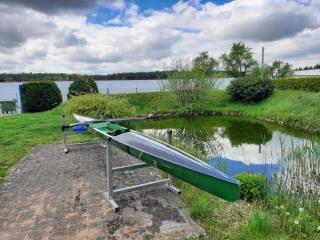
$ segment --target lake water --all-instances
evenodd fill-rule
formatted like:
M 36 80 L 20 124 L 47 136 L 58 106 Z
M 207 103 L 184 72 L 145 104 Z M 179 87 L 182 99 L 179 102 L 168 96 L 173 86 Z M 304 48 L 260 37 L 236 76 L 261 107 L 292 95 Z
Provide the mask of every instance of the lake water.
M 96 81 L 98 88 L 100 93 L 108 93 L 112 94 L 123 93 L 148 92 L 156 92 L 161 90 L 165 80 L 109 80 L 107 81 Z M 10 83 L 0 83 L 0 100 L 7 100 L 18 99 L 20 106 L 19 91 L 19 86 L 23 83 L 17 82 Z M 69 86 L 73 81 L 58 81 L 56 82 L 61 92 L 64 100 L 66 100 Z M 222 89 L 226 88 L 226 87 L 230 82 L 233 78 L 225 78 L 223 79 L 219 79 L 217 83 L 217 88 Z
M 311 69 L 313 70 L 309 70 L 295 71 L 294 74 L 296 76 L 320 76 L 320 69 Z
M 107 80 L 103 81 L 96 81 L 100 93 L 108 93 L 112 94 L 123 93 L 148 92 L 153 92 L 160 91 L 165 80 Z M 19 104 L 20 104 L 18 87 L 19 89 L 20 82 L 4 83 L 0 83 L 0 100 L 5 100 L 18 99 Z M 66 100 L 69 86 L 73 82 L 69 81 L 58 81 L 57 84 L 62 93 L 63 99 Z M 233 78 L 221 78 L 217 80 L 215 88 L 220 89 L 225 89 L 230 83 Z M 320 69 L 315 70 L 297 71 L 293 74 L 297 76 L 316 75 L 320 75 Z
M 162 80 L 114 80 L 110 81 L 96 81 L 100 93 L 107 93 L 109 89 L 109 94 L 122 93 L 133 93 L 137 91 L 140 92 L 147 92 L 160 91 L 162 84 Z M 11 99 L 15 98 L 19 96 L 19 86 L 23 83 L 17 82 L 13 82 L 11 83 L 0 83 L 0 99 Z M 56 83 L 61 91 L 63 98 L 66 99 L 68 91 L 69 86 L 73 81 L 57 81 Z
M 262 174 L 271 179 L 274 174 L 279 174 L 290 182 L 295 181 L 295 186 L 302 185 L 306 185 L 315 187 L 320 191 L 320 136 L 309 135 L 305 133 L 255 120 L 245 118 L 233 117 L 216 117 L 198 117 L 194 119 L 179 118 L 156 121 L 143 121 L 131 123 L 129 127 L 161 139 L 165 139 L 166 131 L 172 128 L 174 135 L 174 139 L 176 143 L 180 143 L 179 147 L 186 146 L 186 149 L 192 151 L 189 153 L 195 154 L 201 159 L 231 175 L 233 175 L 243 172 L 258 173 Z M 293 153 L 298 153 L 299 148 L 303 148 L 305 152 L 294 156 Z M 313 150 L 314 155 L 311 154 L 311 147 Z

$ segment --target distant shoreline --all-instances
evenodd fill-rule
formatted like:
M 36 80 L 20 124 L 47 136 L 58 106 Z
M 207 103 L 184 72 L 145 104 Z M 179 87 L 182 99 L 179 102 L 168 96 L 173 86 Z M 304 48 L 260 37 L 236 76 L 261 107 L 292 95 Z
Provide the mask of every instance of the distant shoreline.
M 168 80 L 166 79 L 107 79 L 103 80 L 93 80 L 96 81 L 128 81 L 149 81 L 160 80 L 158 81 L 164 80 Z M 35 81 L 46 81 L 63 82 L 71 82 L 74 80 L 33 80 L 31 81 L 0 81 L 0 83 L 25 83 Z M 232 78 L 234 77 L 227 76 L 225 77 L 218 77 L 215 79 L 221 79 Z
M 138 72 L 120 73 L 100 75 L 94 75 L 76 74 L 54 73 L 0 73 L 0 82 L 18 82 L 41 81 L 71 81 L 75 79 L 81 79 L 91 78 L 97 81 L 119 81 L 126 80 L 124 81 L 145 80 L 159 80 L 168 79 L 171 71 L 155 71 L 153 72 Z M 221 71 L 216 72 L 216 78 L 226 78 L 231 76 L 227 72 Z
M 166 79 L 106 79 L 104 80 L 93 80 L 96 81 L 148 81 L 153 80 L 151 81 L 158 80 L 168 80 Z M 75 80 L 32 80 L 30 81 L 0 81 L 0 83 L 25 83 L 35 81 L 46 81 L 63 82 L 71 82 Z

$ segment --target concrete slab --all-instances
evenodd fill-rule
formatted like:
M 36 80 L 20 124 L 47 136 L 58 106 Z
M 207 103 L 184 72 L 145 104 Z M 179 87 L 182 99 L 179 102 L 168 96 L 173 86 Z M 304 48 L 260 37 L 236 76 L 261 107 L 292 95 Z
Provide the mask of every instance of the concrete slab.
M 113 213 L 108 203 L 103 197 L 103 193 L 107 188 L 104 165 L 104 150 L 100 145 L 90 145 L 74 146 L 68 154 L 63 154 L 63 145 L 44 145 L 34 147 L 16 166 L 12 168 L 5 182 L 0 185 L 0 240 L 7 239 L 172 239 L 203 235 L 204 231 L 189 217 L 179 196 L 159 186 L 120 195 L 116 199 L 120 206 L 120 213 Z M 153 180 L 160 179 L 159 171 L 151 167 L 116 174 L 114 179 L 117 188 Z M 118 150 L 113 148 L 114 166 L 120 166 L 138 162 L 134 158 Z

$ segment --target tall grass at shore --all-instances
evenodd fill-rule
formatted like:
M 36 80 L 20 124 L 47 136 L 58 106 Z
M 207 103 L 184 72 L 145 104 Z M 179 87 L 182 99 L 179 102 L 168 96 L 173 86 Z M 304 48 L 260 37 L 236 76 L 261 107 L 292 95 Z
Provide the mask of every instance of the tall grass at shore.
M 206 231 L 208 235 L 199 239 L 271 239 L 308 239 L 313 240 L 320 239 L 320 193 L 319 189 L 320 173 L 320 145 L 317 138 L 313 141 L 304 141 L 299 144 L 292 144 L 286 147 L 282 140 L 279 156 L 280 171 L 274 177 L 267 190 L 267 195 L 262 199 L 256 199 L 250 202 L 240 200 L 235 203 L 229 203 L 213 196 L 177 179 L 173 182 L 183 191 L 182 198 L 190 212 L 192 218 L 199 222 Z M 206 159 L 202 152 L 197 152 L 176 135 L 173 142 L 175 146 L 203 159 Z M 165 130 L 146 133 L 166 141 Z
M 320 144 L 318 140 L 312 141 L 304 141 L 300 144 L 291 143 L 291 146 L 285 148 L 283 142 L 281 142 L 280 161 L 281 166 L 282 166 L 280 174 L 278 174 L 277 179 L 278 188 L 280 188 L 288 192 L 288 194 L 292 194 L 304 198 L 310 202 L 314 198 L 315 194 L 318 198 L 320 195 Z
M 291 238 L 302 239 L 320 239 L 320 144 L 316 142 L 305 141 L 301 144 L 293 144 L 289 147 L 285 147 L 282 143 L 280 158 L 281 171 L 275 177 L 274 186 L 269 188 L 269 193 L 267 198 L 263 204 L 266 209 L 271 212 L 277 217 L 278 227 L 282 231 L 287 233 Z

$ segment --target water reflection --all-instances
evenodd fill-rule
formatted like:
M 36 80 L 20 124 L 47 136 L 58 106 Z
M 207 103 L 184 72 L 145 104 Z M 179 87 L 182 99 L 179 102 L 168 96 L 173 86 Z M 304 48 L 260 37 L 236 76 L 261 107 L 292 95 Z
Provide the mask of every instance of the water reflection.
M 169 119 L 157 121 L 146 121 L 130 123 L 129 127 L 136 129 L 145 133 L 153 135 L 160 138 L 165 138 L 166 129 L 173 129 L 175 139 L 194 149 L 202 154 L 207 161 L 214 157 L 219 156 L 229 160 L 240 161 L 246 164 L 274 164 L 278 162 L 279 157 L 277 156 L 280 151 L 280 139 L 282 139 L 284 145 L 290 145 L 292 141 L 296 144 L 301 144 L 302 138 L 287 134 L 275 129 L 271 129 L 267 126 L 257 121 L 244 119 L 233 117 L 200 117 L 202 118 L 190 119 L 183 118 L 175 119 Z
M 184 143 L 189 146 L 192 146 L 195 150 L 199 152 L 204 156 L 208 156 L 208 153 L 213 154 L 217 154 L 222 151 L 223 147 L 220 143 L 219 140 L 219 129 L 217 128 L 208 128 L 204 126 L 193 127 L 192 121 L 189 121 L 184 127 L 172 130 L 174 131 L 174 133 L 175 137 L 180 140 Z
M 273 174 L 279 171 L 279 164 L 246 164 L 241 161 L 237 161 L 221 157 L 217 156 L 219 157 L 213 157 L 213 159 L 209 160 L 208 163 L 213 166 L 225 172 L 230 175 L 234 176 L 235 175 L 243 172 L 258 173 L 263 175 L 270 179 L 275 175 Z
M 265 176 L 274 183 L 271 185 L 275 188 L 283 189 L 299 196 L 303 196 L 310 200 L 320 195 L 320 137 L 311 135 L 259 121 L 235 117 L 200 117 L 193 119 L 180 118 L 155 121 L 146 121 L 130 123 L 129 127 L 133 128 L 146 134 L 165 140 L 167 130 L 172 128 L 174 135 L 174 145 L 196 156 L 230 175 L 234 175 L 242 172 L 259 173 Z
M 229 123 L 225 128 L 224 132 L 225 136 L 229 139 L 232 146 L 240 146 L 243 144 L 252 144 L 259 145 L 263 144 L 263 145 L 270 141 L 272 138 L 272 132 L 269 131 L 266 127 L 261 124 L 255 122 L 249 121 L 244 121 L 239 119 L 235 119 L 231 121 L 229 121 Z

